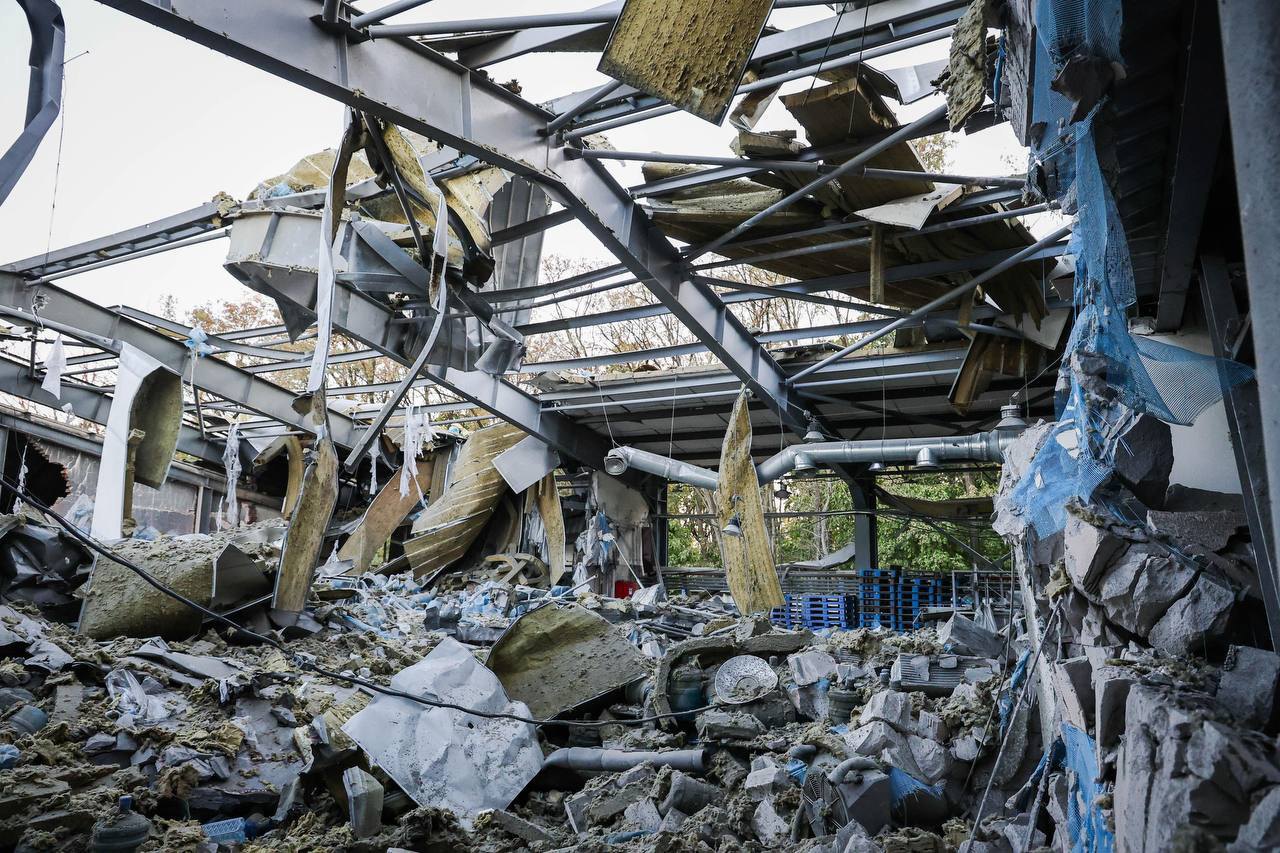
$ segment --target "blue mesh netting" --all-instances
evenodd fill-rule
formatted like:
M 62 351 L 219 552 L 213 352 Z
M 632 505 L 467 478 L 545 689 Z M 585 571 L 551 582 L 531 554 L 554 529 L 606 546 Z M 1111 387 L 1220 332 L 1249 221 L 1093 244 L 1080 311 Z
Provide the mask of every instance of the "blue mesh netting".
M 1171 344 L 1129 334 L 1126 309 L 1137 300 L 1132 264 L 1123 224 L 1095 146 L 1094 123 L 1105 101 L 1079 123 L 1068 124 L 1072 105 L 1048 86 L 1067 58 L 1077 50 L 1119 61 L 1120 0 L 1038 0 L 1039 39 L 1033 87 L 1033 121 L 1045 129 L 1033 145 L 1033 156 L 1047 177 L 1046 183 L 1064 211 L 1075 216 L 1069 254 L 1075 255 L 1075 323 L 1063 356 L 1058 385 L 1057 422 L 1012 496 L 1042 538 L 1063 528 L 1070 499 L 1089 501 L 1113 470 L 1114 451 L 1139 412 L 1175 424 L 1190 424 L 1204 409 L 1221 399 L 1222 389 L 1249 378 L 1253 372 L 1243 365 L 1201 355 Z
M 1104 792 L 1098 778 L 1095 741 L 1084 732 L 1067 723 L 1061 725 L 1065 754 L 1065 765 L 1070 774 L 1067 821 L 1072 853 L 1111 853 L 1115 845 L 1114 834 L 1108 829 L 1106 818 L 1096 801 Z

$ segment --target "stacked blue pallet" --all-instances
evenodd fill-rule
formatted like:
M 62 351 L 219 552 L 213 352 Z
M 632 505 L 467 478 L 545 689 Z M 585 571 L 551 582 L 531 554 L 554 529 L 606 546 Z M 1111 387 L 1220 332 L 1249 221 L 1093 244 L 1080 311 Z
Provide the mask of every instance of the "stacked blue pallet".
M 916 626 L 917 617 L 921 611 L 940 606 L 950 598 L 942 575 L 915 573 L 903 573 L 899 580 L 899 593 L 896 611 L 903 628 L 908 630 Z
M 849 629 L 856 625 L 856 598 L 851 595 L 794 595 L 788 594 L 784 596 L 785 605 L 770 611 L 770 620 L 775 624 L 788 628 L 806 628 L 817 630 L 828 628 Z
M 899 590 L 899 572 L 895 569 L 864 569 L 859 571 L 859 606 L 858 627 L 879 628 L 896 631 L 903 630 L 898 610 Z

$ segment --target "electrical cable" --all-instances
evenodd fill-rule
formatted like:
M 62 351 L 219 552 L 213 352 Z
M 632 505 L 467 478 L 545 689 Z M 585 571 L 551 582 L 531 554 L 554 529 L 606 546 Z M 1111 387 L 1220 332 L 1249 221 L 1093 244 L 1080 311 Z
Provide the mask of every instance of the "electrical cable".
M 364 688 L 379 694 L 408 700 L 429 707 L 444 708 L 487 719 L 505 719 L 541 726 L 573 726 L 585 728 L 601 728 L 612 725 L 635 725 L 696 714 L 716 706 L 708 705 L 689 710 L 650 715 L 638 718 L 597 721 L 538 719 L 502 712 L 482 711 L 442 700 L 424 697 L 380 685 L 361 678 L 332 671 L 320 666 L 306 656 L 292 652 L 281 642 L 271 637 L 253 631 L 181 594 L 156 578 L 145 569 L 113 551 L 4 476 L 0 475 L 0 485 L 31 506 L 51 517 L 71 536 L 93 552 L 105 557 L 131 571 L 156 590 L 204 616 L 229 627 L 238 633 L 278 650 L 300 669 L 337 681 Z

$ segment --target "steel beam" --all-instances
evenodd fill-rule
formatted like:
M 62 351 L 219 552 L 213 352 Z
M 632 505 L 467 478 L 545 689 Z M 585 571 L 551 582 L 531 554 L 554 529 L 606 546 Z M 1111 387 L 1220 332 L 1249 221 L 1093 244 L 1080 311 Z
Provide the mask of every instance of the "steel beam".
M 1231 59 L 1224 65 L 1252 328 L 1266 331 L 1253 339 L 1259 382 L 1259 404 L 1268 482 L 1280 483 L 1280 342 L 1280 336 L 1269 333 L 1280 327 L 1280 289 L 1274 285 L 1275 271 L 1280 268 L 1280 243 L 1274 231 L 1280 219 L 1280 137 L 1275 133 L 1274 118 L 1280 110 L 1280 10 L 1280 5 L 1271 0 L 1218 0 L 1224 56 Z M 1272 542 L 1280 542 L 1280 501 L 1271 502 Z
M 29 366 L 0 355 L 0 390 L 56 410 L 69 403 L 75 416 L 105 426 L 113 399 L 105 390 L 90 385 L 71 382 L 64 380 L 61 387 L 61 398 L 55 398 L 41 387 L 41 380 L 31 374 Z M 223 464 L 223 449 L 220 443 L 215 443 L 202 436 L 197 429 L 183 425 L 180 432 L 177 446 L 180 451 L 220 466 Z
M 178 11 L 166 0 L 100 0 L 100 2 L 259 68 L 539 183 L 588 228 L 709 350 L 796 431 L 807 429 L 806 413 L 790 401 L 783 371 L 709 287 L 687 279 L 678 253 L 601 164 L 571 158 L 540 133 L 553 116 L 474 72 L 411 40 L 397 38 L 358 43 L 328 33 L 310 21 L 316 10 L 314 0 L 279 0 L 240 14 L 230 13 L 223 0 L 188 0 Z
M 68 336 L 118 352 L 121 344 L 128 343 L 156 359 L 180 376 L 186 373 L 190 354 L 181 341 L 47 283 L 37 289 L 44 301 L 38 310 L 39 319 L 51 327 L 57 324 Z M 293 409 L 294 393 L 215 358 L 202 359 L 196 373 L 196 386 L 214 395 L 234 401 L 248 409 L 300 430 L 311 431 L 305 419 Z M 36 290 L 17 275 L 0 272 L 0 313 L 30 322 L 32 301 Z M 344 415 L 335 412 L 330 414 L 330 429 L 335 442 L 346 446 L 355 436 L 353 421 Z
M 0 272 L 17 273 L 29 278 L 39 278 L 99 264 L 103 261 L 129 257 L 145 250 L 155 249 L 179 241 L 216 231 L 224 227 L 224 208 L 215 202 L 209 202 L 186 211 L 140 226 L 0 266 Z
M 1275 540 L 1270 522 L 1272 507 L 1265 461 L 1259 403 L 1259 387 L 1256 379 L 1237 384 L 1227 383 L 1224 378 L 1222 385 L 1224 407 L 1241 486 L 1242 497 L 1254 547 L 1254 558 L 1269 626 L 1272 648 L 1280 648 L 1280 578 L 1277 574 Z M 1233 345 L 1242 325 L 1226 264 L 1221 257 L 1203 255 L 1200 259 L 1201 299 L 1215 355 L 1222 359 L 1234 359 Z
M 55 0 L 18 0 L 27 20 L 30 36 L 28 97 L 23 128 L 16 139 L 0 157 L 0 205 L 6 199 L 32 160 L 40 143 L 58 115 L 61 104 L 65 43 L 65 27 L 61 11 Z
M 1215 5 L 1209 1 L 1192 4 L 1193 25 L 1183 81 L 1172 179 L 1169 183 L 1169 202 L 1162 251 L 1163 258 L 1155 329 L 1162 332 L 1175 331 L 1181 326 L 1207 203 L 1216 178 L 1218 155 L 1226 118 L 1226 101 L 1223 95 L 1223 60 Z

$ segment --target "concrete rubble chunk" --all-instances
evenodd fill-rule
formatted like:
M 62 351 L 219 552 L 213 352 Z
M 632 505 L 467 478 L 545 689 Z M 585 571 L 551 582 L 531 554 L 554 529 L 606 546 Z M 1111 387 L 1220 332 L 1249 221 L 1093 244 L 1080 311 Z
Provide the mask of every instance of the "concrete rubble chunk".
M 1137 680 L 1135 671 L 1131 667 L 1107 665 L 1093 669 L 1095 705 L 1094 712 L 1096 743 L 1100 749 L 1109 749 L 1117 743 L 1125 727 L 1125 709 L 1129 691 Z
M 742 712 L 731 712 L 716 710 L 710 710 L 698 716 L 697 725 L 700 736 L 705 739 L 714 740 L 750 740 L 765 733 L 766 729 L 763 723 L 755 716 Z
M 758 804 L 752 816 L 751 824 L 758 840 L 768 848 L 775 848 L 783 844 L 789 837 L 789 825 L 778 813 L 771 799 L 765 799 Z
M 950 769 L 951 758 L 945 746 L 936 740 L 910 735 L 907 741 L 915 764 L 922 775 L 922 780 L 930 784 L 934 784 L 944 778 Z
M 1117 443 L 1114 458 L 1114 474 L 1148 507 L 1160 507 L 1168 490 L 1174 459 L 1172 435 L 1169 425 L 1150 415 L 1141 415 L 1123 435 L 1123 440 Z
M 649 797 L 629 804 L 623 812 L 623 827 L 628 830 L 652 833 L 657 831 L 662 822 L 662 818 L 654 801 Z
M 619 789 L 608 789 L 599 795 L 587 806 L 585 814 L 589 823 L 593 825 L 603 823 L 624 812 L 629 807 L 648 798 L 650 793 L 650 785 L 643 783 L 635 783 Z
M 1095 594 L 1097 585 L 1110 566 L 1126 551 L 1130 542 L 1116 534 L 1106 527 L 1096 524 L 1094 519 L 1083 517 L 1080 513 L 1069 512 L 1063 532 L 1063 554 L 1067 574 L 1077 589 L 1091 597 Z
M 724 792 L 721 788 L 694 778 L 678 770 L 673 772 L 670 778 L 667 794 L 659 806 L 659 810 L 664 816 L 673 811 L 686 815 L 693 814 L 722 797 Z
M 1092 667 L 1087 657 L 1082 656 L 1059 661 L 1053 664 L 1051 674 L 1055 695 L 1064 720 L 1082 731 L 1088 732 L 1092 729 L 1091 722 L 1094 714 L 1095 700 L 1092 676 Z
M 788 659 L 788 665 L 794 682 L 801 687 L 816 683 L 825 678 L 830 678 L 836 674 L 836 659 L 827 653 L 816 649 L 812 649 L 792 655 Z
M 1235 593 L 1220 581 L 1203 572 L 1187 594 L 1172 605 L 1151 630 L 1148 638 L 1152 646 L 1169 655 L 1186 655 L 1190 649 L 1201 644 L 1206 640 L 1220 635 L 1226 627 L 1226 622 L 1235 599 Z
M 531 843 L 543 843 L 553 841 L 553 836 L 541 827 L 506 810 L 488 810 L 480 814 L 477 818 L 477 823 L 485 821 L 501 829 L 511 835 Z
M 874 694 L 863 708 L 858 721 L 863 726 L 878 720 L 887 723 L 899 732 L 906 732 L 912 729 L 912 704 L 908 694 L 891 690 L 885 690 Z
M 884 721 L 878 720 L 866 724 L 851 732 L 846 737 L 846 742 L 850 750 L 857 754 L 867 756 L 877 756 L 886 749 L 905 746 L 905 739 L 894 728 Z
M 1173 512 L 1169 511 L 1150 510 L 1147 515 L 1147 525 L 1153 534 L 1185 546 L 1199 546 L 1209 551 L 1217 552 L 1226 549 L 1231 538 L 1248 525 L 1247 518 L 1241 510 L 1208 510 Z
M 1252 851 L 1280 849 L 1280 786 L 1268 788 L 1251 809 L 1248 821 L 1240 830 L 1234 841 L 1227 846 L 1227 853 L 1251 853 Z
M 921 710 L 916 724 L 915 731 L 918 736 L 936 741 L 943 741 L 947 739 L 948 728 L 942 717 L 928 710 Z
M 757 802 L 771 797 L 786 790 L 792 786 L 791 780 L 785 770 L 775 764 L 769 766 L 763 766 L 758 769 L 753 769 L 744 783 L 744 790 L 750 799 Z
M 943 647 L 953 652 L 990 658 L 998 657 L 1003 650 L 1004 642 L 998 634 L 980 626 L 972 620 L 956 612 L 948 621 L 939 632 L 938 638 Z
M 1244 723 L 1261 729 L 1271 721 L 1275 707 L 1277 684 L 1280 679 L 1280 656 L 1273 652 L 1246 646 L 1231 646 L 1223 666 L 1217 697 L 1222 704 Z
M 1203 695 L 1155 685 L 1135 684 L 1128 694 L 1125 730 L 1117 758 L 1114 802 L 1117 849 L 1141 851 L 1169 850 L 1175 845 L 1175 834 L 1181 827 L 1204 831 L 1220 839 L 1231 839 L 1251 814 L 1254 792 L 1280 784 L 1280 770 L 1275 763 L 1273 743 L 1254 733 L 1230 727 L 1208 717 L 1205 709 L 1213 706 Z
M 342 780 L 348 803 L 348 812 L 353 834 L 358 838 L 366 838 L 378 833 L 382 826 L 381 816 L 383 807 L 384 791 L 383 786 L 369 774 L 357 767 L 350 767 L 343 772 Z

